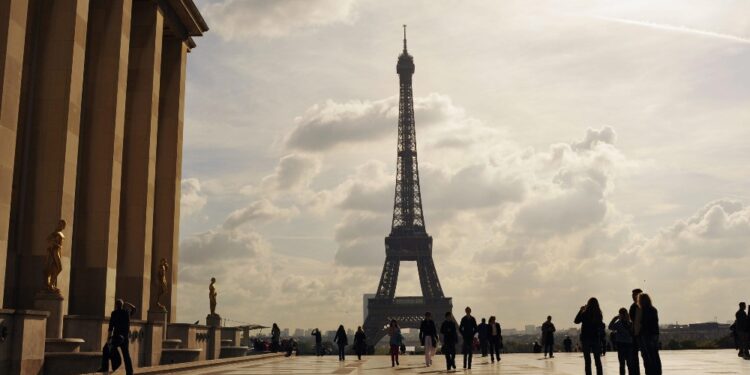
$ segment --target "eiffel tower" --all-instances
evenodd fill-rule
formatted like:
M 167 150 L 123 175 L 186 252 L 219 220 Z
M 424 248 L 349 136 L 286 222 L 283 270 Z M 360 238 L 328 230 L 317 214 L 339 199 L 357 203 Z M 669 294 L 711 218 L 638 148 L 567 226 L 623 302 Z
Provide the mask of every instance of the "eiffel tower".
M 432 257 L 432 237 L 427 234 L 423 215 L 418 170 L 412 83 L 412 77 L 415 71 L 413 57 L 407 53 L 406 25 L 404 25 L 403 53 L 398 57 L 397 70 L 400 83 L 397 158 L 397 167 L 393 215 L 391 232 L 385 239 L 386 258 L 377 292 L 374 297 L 367 299 L 367 315 L 363 326 L 370 348 L 378 343 L 386 334 L 386 327 L 392 319 L 397 320 L 401 328 L 418 328 L 425 312 L 430 311 L 439 327 L 445 312 L 452 310 L 452 299 L 444 296 Z M 423 296 L 395 297 L 400 263 L 404 261 L 416 261 Z

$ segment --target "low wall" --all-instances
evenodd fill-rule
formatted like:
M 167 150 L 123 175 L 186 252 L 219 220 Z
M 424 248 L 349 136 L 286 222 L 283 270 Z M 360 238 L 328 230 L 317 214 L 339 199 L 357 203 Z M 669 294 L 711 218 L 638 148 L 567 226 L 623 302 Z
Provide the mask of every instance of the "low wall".
M 167 335 L 168 339 L 181 339 L 181 344 L 180 348 L 191 349 L 201 349 L 201 353 L 198 357 L 199 361 L 209 359 L 210 329 L 209 327 L 202 325 L 196 325 L 185 323 L 173 323 L 168 324 Z
M 17 375 L 37 375 L 42 373 L 44 361 L 46 322 L 49 313 L 44 311 L 0 309 L 0 374 Z

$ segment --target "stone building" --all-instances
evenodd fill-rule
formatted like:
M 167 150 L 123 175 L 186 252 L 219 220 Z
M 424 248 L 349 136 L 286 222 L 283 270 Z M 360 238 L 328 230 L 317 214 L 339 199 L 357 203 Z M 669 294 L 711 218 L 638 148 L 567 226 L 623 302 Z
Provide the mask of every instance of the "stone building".
M 154 335 L 152 348 L 147 336 L 132 352 L 138 365 L 157 363 L 166 321 L 175 323 L 175 288 L 178 253 L 179 207 L 186 64 L 187 54 L 196 46 L 193 39 L 209 29 L 192 0 L 1 0 L 0 5 L 0 276 L 0 373 L 39 373 L 45 360 L 43 344 L 47 338 L 47 362 L 53 348 L 80 344 L 80 352 L 98 352 L 106 339 L 107 319 L 117 296 L 138 306 L 134 325 L 142 327 L 145 336 Z M 66 222 L 56 293 L 45 292 L 50 237 L 62 219 Z M 157 305 L 159 263 L 163 257 L 169 265 L 169 287 L 160 300 L 166 312 Z

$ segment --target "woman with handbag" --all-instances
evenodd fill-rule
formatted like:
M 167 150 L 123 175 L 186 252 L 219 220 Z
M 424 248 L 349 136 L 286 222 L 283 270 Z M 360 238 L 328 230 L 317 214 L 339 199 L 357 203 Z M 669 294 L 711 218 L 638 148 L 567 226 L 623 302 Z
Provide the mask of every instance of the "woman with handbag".
M 425 315 L 425 319 L 421 322 L 420 327 L 419 336 L 421 344 L 424 346 L 425 352 L 425 363 L 427 367 L 431 366 L 432 362 L 432 358 L 434 355 L 434 349 L 437 343 L 437 329 L 434 322 L 431 317 L 431 313 L 426 311 Z

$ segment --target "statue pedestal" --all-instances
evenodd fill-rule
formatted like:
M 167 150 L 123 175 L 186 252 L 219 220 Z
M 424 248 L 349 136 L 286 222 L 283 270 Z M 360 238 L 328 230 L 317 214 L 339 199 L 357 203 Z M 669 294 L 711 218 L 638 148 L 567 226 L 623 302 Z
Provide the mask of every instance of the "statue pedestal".
M 164 309 L 157 308 L 156 310 L 148 310 L 148 321 L 150 324 L 157 325 L 162 327 L 163 334 L 162 340 L 166 340 L 167 336 L 167 316 L 168 312 Z
M 63 306 L 64 299 L 60 293 L 61 292 L 45 291 L 47 290 L 38 292 L 35 296 L 34 303 L 35 309 L 49 312 L 49 316 L 46 323 L 46 338 L 62 338 L 63 328 Z
M 210 327 L 220 328 L 222 319 L 221 319 L 220 315 L 216 314 L 208 314 L 206 318 L 206 325 Z

